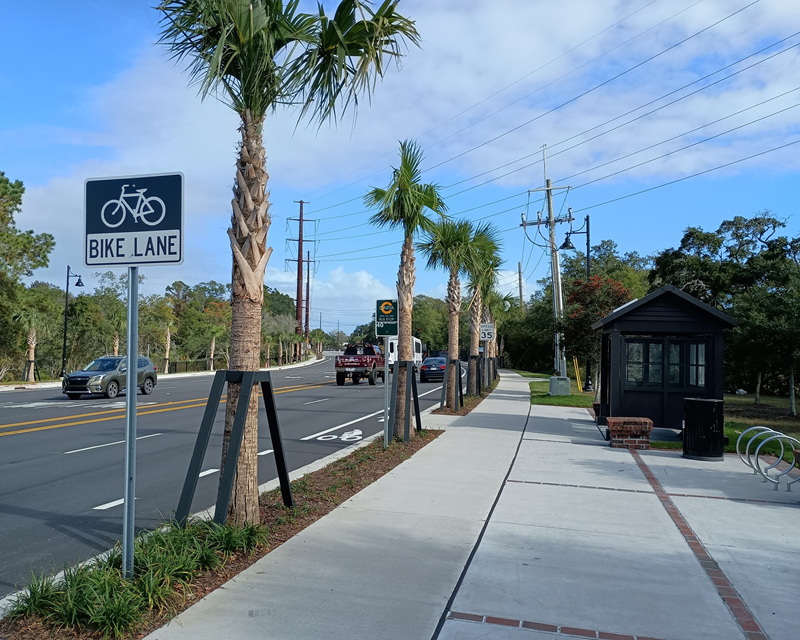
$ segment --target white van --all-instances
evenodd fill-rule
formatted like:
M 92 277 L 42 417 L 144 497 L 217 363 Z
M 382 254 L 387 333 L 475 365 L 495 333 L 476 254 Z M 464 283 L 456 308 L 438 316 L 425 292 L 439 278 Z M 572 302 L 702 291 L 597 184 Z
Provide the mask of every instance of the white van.
M 412 361 L 414 365 L 414 371 L 417 372 L 423 361 L 422 352 L 422 344 L 420 339 L 412 337 L 413 346 L 412 353 Z M 397 337 L 393 337 L 388 340 L 386 351 L 386 355 L 389 365 L 393 364 L 397 359 Z

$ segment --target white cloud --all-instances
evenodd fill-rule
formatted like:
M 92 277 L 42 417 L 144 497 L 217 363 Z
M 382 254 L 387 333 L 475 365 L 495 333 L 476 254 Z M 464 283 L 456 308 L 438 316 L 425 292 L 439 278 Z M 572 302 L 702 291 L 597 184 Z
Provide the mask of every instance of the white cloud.
M 796 0 L 761 2 L 626 75 L 569 103 L 571 99 L 735 11 L 725 0 L 649 4 L 617 26 L 607 28 L 642 7 L 642 3 L 617 0 L 598 9 L 597 0 L 569 0 L 565 3 L 521 2 L 517 0 L 407 0 L 400 10 L 416 19 L 423 41 L 422 49 L 411 48 L 400 69 L 389 68 L 371 103 L 363 99 L 355 125 L 347 115 L 338 126 L 296 126 L 295 112 L 269 114 L 264 130 L 274 221 L 268 242 L 275 248 L 266 283 L 293 294 L 293 275 L 282 270 L 285 248 L 285 218 L 296 215 L 295 199 L 310 200 L 309 215 L 323 221 L 321 231 L 332 231 L 363 222 L 366 217 L 334 218 L 363 209 L 359 198 L 369 185 L 386 185 L 389 165 L 396 163 L 398 140 L 418 137 L 426 152 L 425 168 L 444 162 L 424 178 L 445 185 L 490 172 L 447 193 L 530 164 L 490 185 L 453 198 L 450 209 L 458 211 L 537 186 L 542 182 L 541 144 L 548 143 L 549 173 L 555 179 L 584 172 L 568 181 L 573 186 L 612 173 L 797 103 L 798 92 L 691 134 L 686 132 L 796 87 L 797 48 L 593 141 L 589 138 L 701 86 L 658 100 L 665 94 L 789 34 L 796 17 Z M 0 143 L 38 158 L 44 170 L 23 178 L 28 188 L 18 226 L 54 233 L 58 242 L 49 267 L 34 276 L 62 283 L 65 264 L 81 264 L 83 181 L 88 177 L 183 171 L 186 176 L 186 261 L 181 267 L 146 269 L 146 289 L 154 293 L 178 278 L 190 283 L 230 279 L 230 253 L 225 236 L 237 141 L 237 115 L 213 98 L 201 102 L 182 67 L 169 62 L 163 48 L 147 48 L 109 83 L 85 90 L 81 107 L 94 116 L 93 130 L 69 130 L 57 122 L 0 132 Z M 613 196 L 595 195 L 600 187 L 619 195 L 706 170 L 793 141 L 800 131 L 800 109 L 793 109 L 691 149 L 631 169 L 575 192 L 585 205 Z M 313 307 L 365 321 L 376 298 L 393 294 L 397 256 L 388 259 L 347 262 L 354 270 L 329 262 L 322 263 L 312 297 Z M 790 149 L 730 167 L 724 173 L 744 176 L 758 168 L 776 175 L 797 174 L 800 155 Z M 371 226 L 329 235 L 321 253 L 336 253 L 369 247 Z M 444 296 L 446 276 L 418 269 L 418 292 Z M 622 250 L 637 249 L 643 230 L 632 229 L 619 239 Z M 519 244 L 516 236 L 506 249 L 511 283 Z M 710 228 L 731 212 L 706 210 Z M 500 219 L 519 225 L 518 210 Z M 524 199 L 493 207 L 492 211 L 513 207 Z M 61 146 L 72 150 L 59 164 Z M 758 189 L 743 178 L 740 189 Z M 631 109 L 632 115 L 603 125 Z M 154 42 L 155 33 L 147 33 L 142 41 Z M 336 237 L 360 235 L 364 236 L 336 242 Z M 541 276 L 529 272 L 530 286 Z M 667 208 L 652 217 L 665 220 Z M 353 198 L 354 202 L 326 210 Z

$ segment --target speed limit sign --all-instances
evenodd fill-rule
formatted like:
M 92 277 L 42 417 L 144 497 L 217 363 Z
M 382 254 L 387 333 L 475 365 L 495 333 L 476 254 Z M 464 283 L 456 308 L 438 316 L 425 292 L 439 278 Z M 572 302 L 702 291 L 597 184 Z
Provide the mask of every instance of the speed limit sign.
M 495 327 L 494 323 L 481 323 L 480 328 L 480 341 L 489 341 L 494 340 L 495 332 Z

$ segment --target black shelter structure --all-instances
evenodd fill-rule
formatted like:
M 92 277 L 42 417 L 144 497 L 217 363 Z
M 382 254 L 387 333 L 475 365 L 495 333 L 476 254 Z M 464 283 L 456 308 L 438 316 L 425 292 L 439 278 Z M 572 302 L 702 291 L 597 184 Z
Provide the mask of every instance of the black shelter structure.
M 734 327 L 738 324 L 734 319 L 671 285 L 667 285 L 642 298 L 626 304 L 592 325 L 592 329 L 602 330 L 598 424 L 604 424 L 607 417 L 643 417 L 652 419 L 654 427 L 681 428 L 685 398 L 723 399 L 723 331 Z

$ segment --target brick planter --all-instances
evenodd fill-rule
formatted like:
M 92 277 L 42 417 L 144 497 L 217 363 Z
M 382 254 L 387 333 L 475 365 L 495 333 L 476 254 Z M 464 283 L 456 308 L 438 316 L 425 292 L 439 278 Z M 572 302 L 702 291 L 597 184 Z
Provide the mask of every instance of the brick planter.
M 622 448 L 642 450 L 649 449 L 649 439 L 653 424 L 652 420 L 647 418 L 623 417 L 607 417 L 607 424 L 610 435 L 610 446 L 616 448 Z

